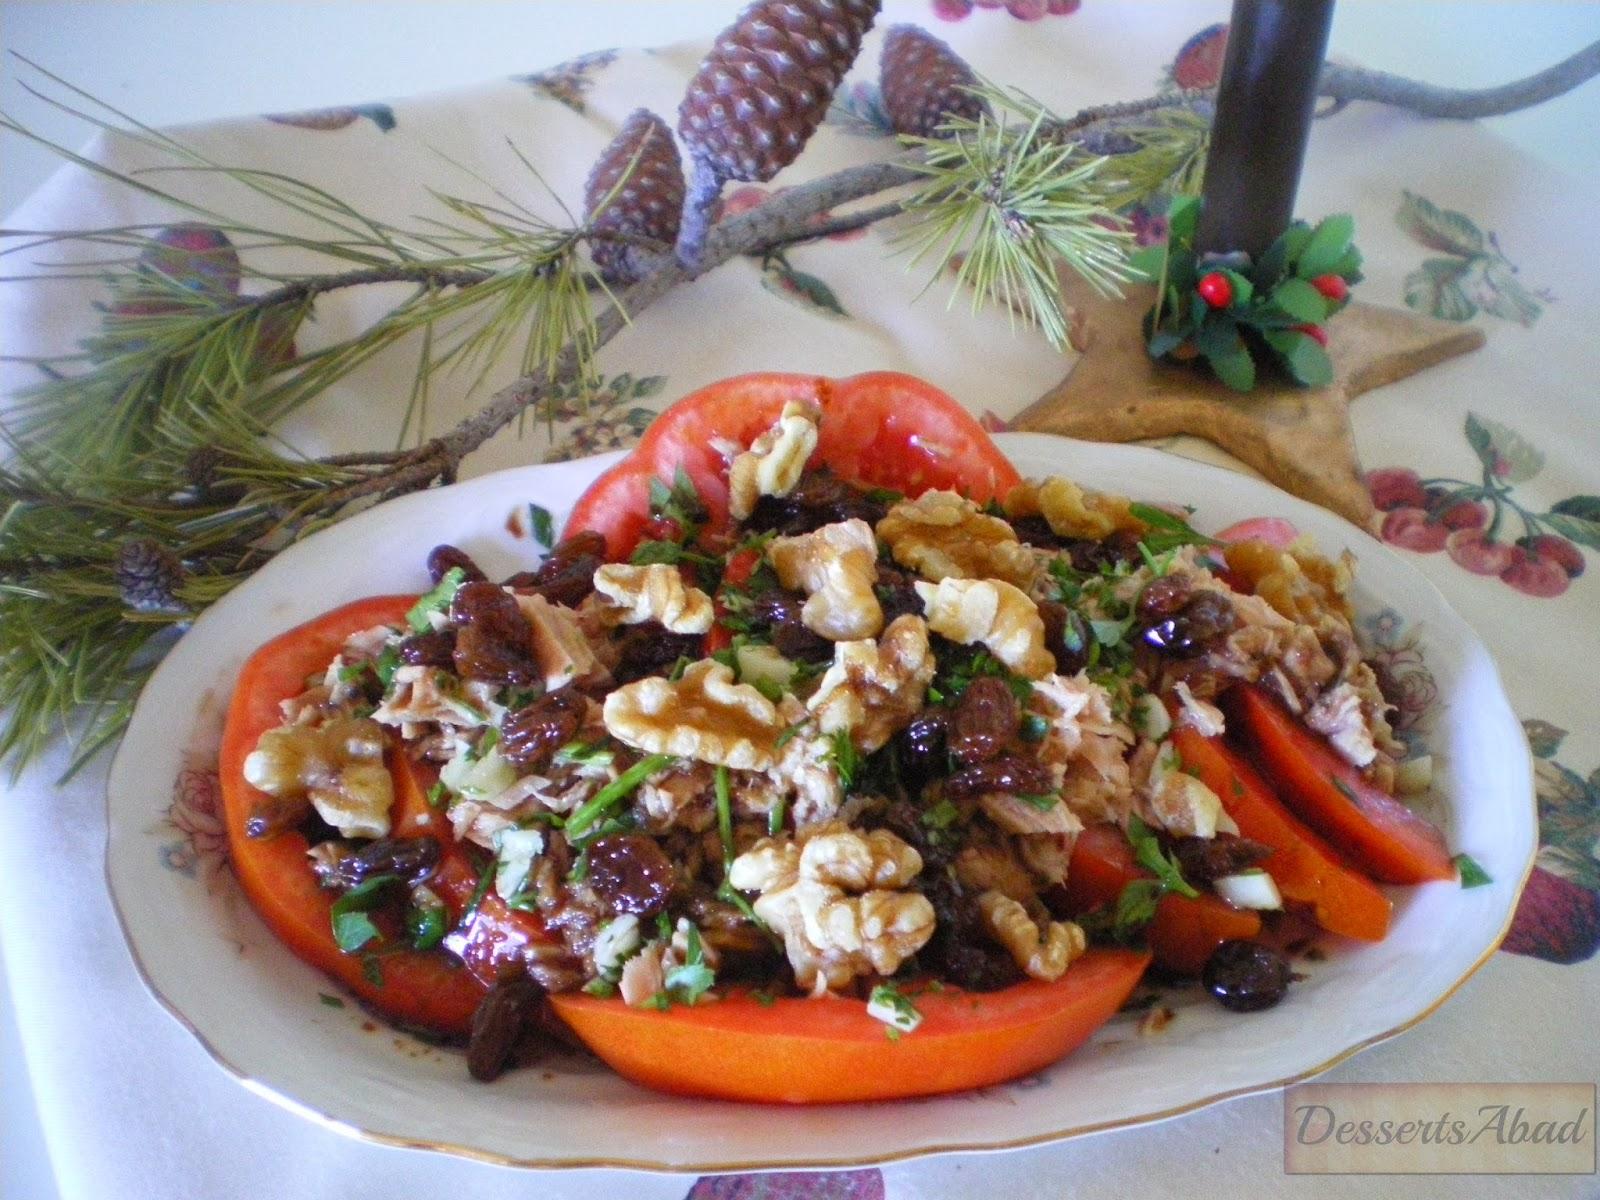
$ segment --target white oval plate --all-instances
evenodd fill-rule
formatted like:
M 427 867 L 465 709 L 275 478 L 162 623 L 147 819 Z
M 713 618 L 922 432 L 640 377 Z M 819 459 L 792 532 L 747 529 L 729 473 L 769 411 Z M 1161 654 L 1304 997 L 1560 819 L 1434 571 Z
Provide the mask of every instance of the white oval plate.
M 1253 479 L 1148 449 L 1074 442 L 1040 435 L 1003 435 L 998 441 L 1026 476 L 1057 473 L 1147 501 L 1197 504 L 1196 525 L 1210 531 L 1258 514 L 1288 517 L 1330 554 L 1349 546 L 1360 560 L 1355 604 L 1419 699 L 1438 689 L 1422 721 L 1436 764 L 1437 808 L 1453 847 L 1471 853 L 1494 882 L 1466 891 L 1452 882 L 1396 891 L 1393 931 L 1379 945 L 1335 944 L 1275 1010 L 1232 1016 L 1191 990 L 1164 997 L 1177 1016 L 1159 1035 L 1140 1035 L 1136 1014 L 1118 1016 L 1074 1056 L 1027 1080 L 951 1097 L 886 1105 L 795 1109 L 676 1099 L 634 1087 L 598 1066 L 565 1064 L 513 1073 L 487 1087 L 469 1080 L 462 1058 L 374 1023 L 332 983 L 281 947 L 254 915 L 222 863 L 211 760 L 231 685 L 244 659 L 266 639 L 339 604 L 370 594 L 422 590 L 426 550 L 442 541 L 465 547 L 497 578 L 529 565 L 536 549 L 507 528 L 509 515 L 536 500 L 561 522 L 584 486 L 618 456 L 516 469 L 387 503 L 289 549 L 202 616 L 161 665 L 144 691 L 110 773 L 108 879 L 133 955 L 154 995 L 251 1089 L 351 1135 L 511 1164 L 720 1171 L 773 1167 L 859 1165 L 946 1151 L 1011 1148 L 1154 1120 L 1306 1077 L 1407 1028 L 1435 1010 L 1496 948 L 1507 926 L 1537 843 L 1531 769 L 1525 741 L 1484 646 L 1428 582 L 1391 551 L 1342 520 Z

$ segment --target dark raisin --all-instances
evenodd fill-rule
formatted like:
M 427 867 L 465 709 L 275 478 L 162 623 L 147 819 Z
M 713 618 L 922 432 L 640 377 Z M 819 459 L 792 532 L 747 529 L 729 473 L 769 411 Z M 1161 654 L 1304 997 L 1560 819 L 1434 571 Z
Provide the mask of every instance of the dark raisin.
M 914 587 L 914 577 L 894 567 L 879 566 L 875 593 L 883 610 L 885 626 L 902 615 L 923 615 L 923 607 L 921 599 Z
M 448 544 L 439 544 L 427 556 L 427 569 L 434 583 L 438 584 L 451 569 L 459 568 L 463 573 L 465 582 L 482 581 L 487 577 L 469 555 L 455 546 Z
M 647 622 L 626 627 L 617 644 L 620 657 L 613 674 L 618 683 L 628 683 L 647 676 L 668 674 L 680 658 L 699 659 L 704 638 L 699 635 L 671 633 L 657 622 Z
M 753 624 L 768 628 L 786 624 L 796 624 L 800 622 L 804 598 L 801 594 L 781 589 L 769 589 L 756 594 L 751 600 L 750 617 Z
M 1104 540 L 1082 539 L 1069 539 L 1064 542 L 1063 547 L 1069 554 L 1073 567 L 1080 572 L 1096 574 L 1124 563 L 1140 562 L 1137 537 L 1125 531 L 1118 531 Z
M 945 794 L 954 800 L 989 793 L 1004 793 L 1018 795 L 1038 795 L 1054 791 L 1051 772 L 1045 763 L 1008 754 L 966 767 L 950 777 L 945 786 Z
M 1193 658 L 1205 653 L 1236 627 L 1237 619 L 1230 601 L 1221 593 L 1207 589 L 1196 593 L 1173 615 L 1159 618 L 1145 628 L 1142 637 L 1147 644 L 1164 653 L 1178 658 Z
M 989 934 L 973 897 L 947 874 L 926 874 L 922 889 L 934 910 L 936 921 L 933 936 L 918 956 L 918 961 L 932 970 L 938 977 L 966 990 L 978 992 L 995 991 L 1018 982 L 1023 976 L 1011 956 L 995 943 Z
M 544 695 L 522 708 L 505 716 L 501 723 L 501 749 L 504 756 L 519 769 L 529 771 L 543 767 L 560 747 L 574 739 L 587 712 L 588 703 L 585 697 L 569 686 Z
M 440 843 L 429 837 L 382 838 L 371 841 L 353 852 L 340 857 L 326 873 L 325 880 L 329 885 L 349 889 L 375 876 L 388 874 L 397 875 L 413 886 L 422 883 L 431 875 L 441 858 Z
M 1290 983 L 1291 969 L 1285 957 L 1275 949 L 1255 942 L 1240 940 L 1229 940 L 1221 943 L 1206 962 L 1202 976 L 1202 984 L 1224 1008 L 1234 1012 L 1254 1012 L 1274 1006 L 1282 999 Z
M 1206 883 L 1256 866 L 1271 855 L 1272 847 L 1238 836 L 1220 833 L 1211 838 L 1185 837 L 1174 839 L 1171 848 L 1185 878 L 1194 883 Z
M 1026 544 L 1049 549 L 1057 549 L 1063 546 L 1063 539 L 1053 531 L 1046 519 L 1041 516 L 1030 516 L 1013 519 L 1010 523 L 1019 540 Z
M 991 760 L 999 756 L 1017 733 L 1021 719 L 1021 711 L 1017 700 L 1005 682 L 992 676 L 985 676 L 972 681 L 962 694 L 950 715 L 949 728 L 949 750 L 963 766 Z
M 451 621 L 458 628 L 453 660 L 457 671 L 463 678 L 481 680 L 492 683 L 526 686 L 542 678 L 542 673 L 531 654 L 532 627 L 514 597 L 499 586 L 482 580 L 462 585 L 451 604 Z
M 874 525 L 887 513 L 886 505 L 872 499 L 864 492 L 826 471 L 808 472 L 787 496 L 781 498 L 763 497 L 759 499 L 751 516 L 744 524 L 747 529 L 791 535 L 806 533 L 825 525 L 858 518 Z
M 456 636 L 455 630 L 446 629 L 411 635 L 400 642 L 398 652 L 401 662 L 412 665 L 448 668 L 453 667 Z
M 602 837 L 589 848 L 587 883 L 597 896 L 615 912 L 650 916 L 664 907 L 676 881 L 675 869 L 654 839 L 641 835 Z
M 1152 580 L 1142 589 L 1137 604 L 1137 614 L 1144 618 L 1161 618 L 1174 615 L 1187 603 L 1192 594 L 1192 585 L 1185 575 L 1166 575 Z
M 1090 629 L 1085 619 L 1077 612 L 1055 601 L 1040 601 L 1037 607 L 1045 629 L 1045 645 L 1055 659 L 1057 672 L 1064 675 L 1075 674 L 1087 665 L 1089 648 L 1091 644 Z
M 473 1078 L 486 1082 L 496 1079 L 505 1071 L 529 1027 L 534 1026 L 543 991 L 529 979 L 515 979 L 498 982 L 489 989 L 475 1010 L 471 1024 L 467 1052 L 468 1069 Z
M 896 736 L 896 760 L 899 775 L 909 791 L 916 794 L 930 779 L 944 775 L 947 769 L 947 754 L 946 750 L 948 715 L 940 710 L 928 710 L 917 715 Z
M 832 659 L 834 651 L 832 642 L 816 634 L 797 620 L 773 627 L 771 633 L 773 644 L 779 653 L 792 660 L 808 662 L 816 662 Z

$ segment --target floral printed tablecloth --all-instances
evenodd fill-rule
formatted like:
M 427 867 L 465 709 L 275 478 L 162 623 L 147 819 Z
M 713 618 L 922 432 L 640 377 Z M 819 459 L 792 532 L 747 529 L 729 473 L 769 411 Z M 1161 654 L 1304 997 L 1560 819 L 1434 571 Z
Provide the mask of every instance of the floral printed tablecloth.
M 1600 1057 L 1590 1026 L 1600 986 L 1600 739 L 1593 666 L 1600 658 L 1600 430 L 1597 420 L 1594 256 L 1582 251 L 1597 199 L 1593 183 L 1555 175 L 1481 129 L 1358 105 L 1317 122 L 1298 207 L 1307 216 L 1353 211 L 1368 266 L 1362 297 L 1482 326 L 1488 348 L 1359 400 L 1353 421 L 1386 538 L 1442 589 L 1494 650 L 1536 759 L 1543 850 L 1506 949 L 1418 1031 L 1367 1052 L 1329 1073 L 1342 1081 L 1509 1080 L 1595 1081 Z M 1380 1180 L 1284 1176 L 1280 1097 L 1251 1097 L 1162 1124 L 1025 1152 L 945 1158 L 830 1174 L 695 1179 L 596 1172 L 540 1175 L 348 1141 L 239 1088 L 138 984 L 101 883 L 104 763 L 56 787 L 62 757 L 26 774 L 0 807 L 0 931 L 47 1139 L 66 1196 L 521 1196 L 760 1197 L 1125 1196 L 1167 1192 L 1178 1179 L 1187 1194 L 1457 1195 L 1462 1185 L 1443 1176 Z M 602 353 L 605 386 L 585 412 L 572 397 L 543 422 L 499 438 L 467 464 L 470 473 L 629 445 L 665 402 L 709 380 L 754 368 L 845 374 L 882 367 L 916 372 L 960 398 L 996 428 L 1063 375 L 1067 361 L 993 312 L 972 317 L 898 259 L 877 229 L 727 266 L 641 318 Z M 465 190 L 436 149 L 539 205 L 507 136 L 573 204 L 594 155 L 636 106 L 671 114 L 704 45 L 607 52 L 468 92 L 200 127 L 184 135 L 219 159 L 292 173 L 400 218 L 427 209 L 430 185 Z M 732 187 L 728 210 L 758 205 L 786 184 L 889 153 L 871 81 L 882 27 L 898 19 L 926 24 L 985 72 L 1043 98 L 1058 110 L 1145 94 L 1163 81 L 1198 82 L 1216 65 L 1222 4 L 1134 8 L 1073 0 L 1008 4 L 891 3 L 833 115 L 798 164 L 768 187 Z M 397 433 L 410 363 L 382 360 L 287 426 L 290 441 L 313 454 L 381 443 Z M 88 283 L 0 291 L 0 320 L 11 355 L 60 353 L 94 327 L 96 288 Z M 15 227 L 90 227 L 174 217 L 79 170 L 64 170 L 13 217 Z M 182 870 L 216 827 L 206 787 L 179 796 L 173 867 Z M 1472 1195 L 1596 1195 L 1595 1178 L 1473 1179 Z M 370 298 L 331 301 L 301 337 L 311 346 L 376 316 Z M 1385 645 L 1395 671 L 1426 701 L 1426 667 L 1398 634 Z M 128 142 L 103 138 L 91 154 L 124 170 L 148 164 Z M 469 399 L 436 395 L 428 420 L 435 431 L 470 409 Z M 1576 132 L 1600 118 L 1593 90 L 1568 99 Z M 1201 443 L 1172 443 L 1176 452 L 1219 458 Z M 8 389 L 27 381 L 23 367 L 6 364 Z

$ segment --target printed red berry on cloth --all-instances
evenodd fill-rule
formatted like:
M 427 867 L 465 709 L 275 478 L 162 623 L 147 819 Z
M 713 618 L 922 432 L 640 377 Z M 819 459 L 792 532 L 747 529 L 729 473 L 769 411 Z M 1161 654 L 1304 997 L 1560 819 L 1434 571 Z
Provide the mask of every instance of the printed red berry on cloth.
M 698 264 L 713 203 L 724 182 L 731 181 L 766 182 L 796 158 L 827 112 L 834 92 L 860 50 L 861 41 L 880 10 L 878 0 L 756 0 L 718 37 L 689 84 L 679 108 L 678 129 L 694 163 L 690 194 L 679 242 L 679 258 L 687 264 Z
M 885 36 L 880 62 L 880 87 L 883 106 L 896 133 L 932 137 L 940 124 L 950 117 L 977 118 L 987 112 L 987 104 L 967 90 L 978 82 L 968 64 L 942 41 L 913 25 L 896 25 Z
M 1170 77 L 1176 87 L 1184 89 L 1210 88 L 1218 85 L 1226 49 L 1229 26 L 1223 22 L 1206 27 L 1189 38 L 1180 49 L 1170 69 Z
M 1510 953 L 1534 957 L 1558 964 L 1571 964 L 1591 958 L 1600 947 L 1600 894 L 1536 865 L 1532 872 L 1520 900 L 1510 929 L 1501 948 Z
M 633 112 L 596 161 L 585 185 L 585 212 L 596 234 L 646 239 L 670 246 L 677 238 L 686 188 L 678 152 L 670 129 L 660 117 L 641 107 Z M 638 278 L 646 248 L 620 240 L 607 241 L 602 237 L 594 240 L 592 254 L 607 282 L 628 283 Z
M 1220 272 L 1212 272 L 1202 277 L 1197 284 L 1197 290 L 1204 301 L 1212 308 L 1227 308 L 1233 300 L 1233 287 L 1227 276 Z
M 239 294 L 242 267 L 237 252 L 228 236 L 220 230 L 198 223 L 182 223 L 159 230 L 138 257 L 138 271 L 147 278 L 157 275 L 192 291 L 207 292 L 219 296 Z

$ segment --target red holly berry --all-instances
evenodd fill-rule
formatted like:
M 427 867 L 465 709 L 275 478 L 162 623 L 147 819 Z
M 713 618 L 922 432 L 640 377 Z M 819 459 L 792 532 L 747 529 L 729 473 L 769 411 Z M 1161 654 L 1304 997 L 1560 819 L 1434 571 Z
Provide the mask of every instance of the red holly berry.
M 1341 276 L 1331 273 L 1318 276 L 1311 281 L 1317 291 L 1330 300 L 1340 303 L 1347 299 L 1349 292 L 1348 284 Z
M 1228 307 L 1233 301 L 1233 287 L 1226 274 L 1219 272 L 1210 272 L 1198 281 L 1197 290 L 1202 299 L 1212 308 L 1219 309 Z
M 1328 345 L 1328 335 L 1323 327 L 1313 324 L 1301 324 L 1293 327 L 1297 331 L 1310 337 L 1324 348 Z

